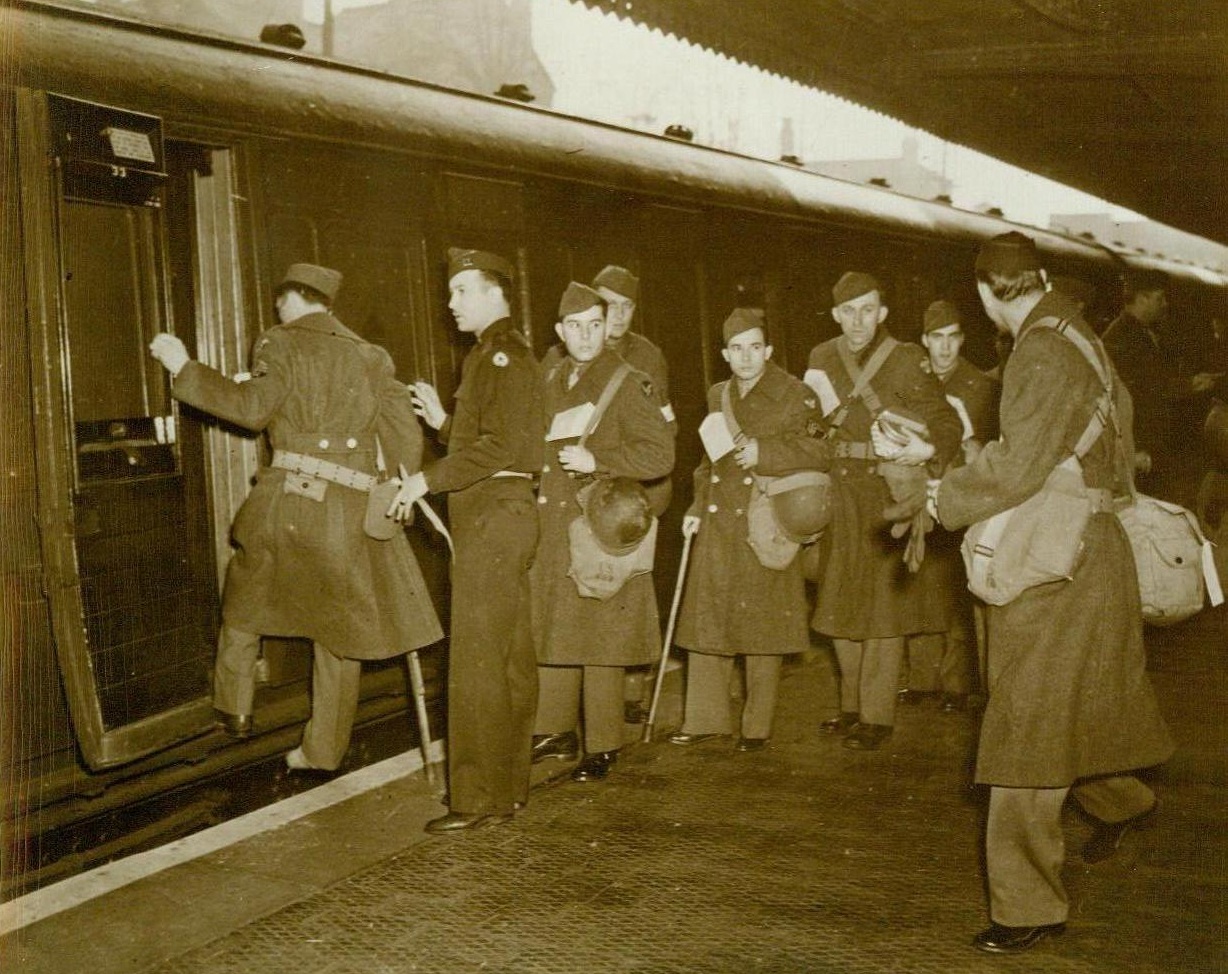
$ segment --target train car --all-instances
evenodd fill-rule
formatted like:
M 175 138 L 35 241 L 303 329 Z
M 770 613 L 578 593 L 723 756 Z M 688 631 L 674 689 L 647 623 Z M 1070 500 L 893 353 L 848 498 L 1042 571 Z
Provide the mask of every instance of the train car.
M 930 299 L 952 297 L 972 320 L 969 351 L 982 365 L 992 364 L 992 330 L 980 313 L 969 271 L 978 242 L 1011 227 L 999 220 L 742 156 L 597 124 L 493 98 L 464 94 L 258 43 L 198 35 L 53 2 L 13 2 L 5 15 L 13 41 L 0 106 L 7 132 L 0 167 L 3 264 L 4 539 L 3 764 L 6 891 L 17 892 L 42 874 L 36 846 L 40 832 L 288 749 L 307 713 L 307 654 L 296 644 L 267 640 L 254 739 L 233 743 L 212 728 L 209 682 L 231 520 L 261 459 L 261 441 L 175 403 L 146 346 L 155 332 L 174 330 L 199 358 L 229 374 L 243 371 L 253 339 L 275 321 L 271 290 L 287 263 L 306 260 L 339 268 L 345 275 L 337 316 L 392 354 L 402 380 L 428 379 L 449 399 L 465 347 L 446 311 L 445 251 L 455 245 L 498 250 L 518 265 L 518 319 L 540 355 L 551 340 L 555 305 L 567 280 L 587 280 L 605 263 L 622 263 L 642 277 L 640 329 L 662 347 L 672 367 L 673 398 L 681 432 L 674 504 L 663 525 L 660 584 L 668 587 L 708 384 L 720 377 L 719 324 L 735 304 L 765 308 L 779 363 L 799 373 L 813 344 L 833 334 L 829 287 L 846 268 L 869 269 L 885 281 L 894 331 L 912 338 Z M 1027 227 L 1056 271 L 1084 276 L 1109 292 L 1122 259 L 1087 242 Z M 404 710 L 405 674 L 394 664 L 366 668 L 361 720 Z M 437 539 L 416 526 L 412 536 L 442 613 L 446 609 L 447 558 Z M 434 695 L 440 694 L 443 647 L 426 657 Z M 1188 270 L 1191 290 L 1223 286 Z

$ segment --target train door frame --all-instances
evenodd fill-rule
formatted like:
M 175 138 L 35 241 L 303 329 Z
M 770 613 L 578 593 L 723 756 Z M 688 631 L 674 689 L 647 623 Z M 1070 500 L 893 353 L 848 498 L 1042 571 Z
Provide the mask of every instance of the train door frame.
M 201 679 L 199 696 L 189 695 L 158 710 L 156 695 L 149 703 L 106 716 L 87 620 L 77 498 L 86 487 L 71 396 L 71 354 L 68 344 L 70 304 L 65 288 L 65 215 L 70 202 L 65 173 L 67 162 L 58 156 L 61 134 L 53 136 L 53 100 L 57 110 L 69 103 L 125 120 L 141 118 L 157 122 L 156 148 L 161 153 L 161 119 L 20 87 L 16 92 L 20 208 L 25 249 L 23 268 L 27 298 L 26 326 L 30 344 L 32 394 L 39 405 L 35 412 L 35 466 L 40 542 L 44 564 L 43 579 L 54 646 L 77 744 L 86 767 L 96 771 L 126 764 L 210 731 L 212 711 L 207 679 Z M 160 211 L 155 218 L 135 222 L 148 237 L 149 258 L 155 261 L 152 279 L 136 288 L 153 287 L 151 328 L 174 326 L 167 266 L 166 228 Z M 165 443 L 174 448 L 179 412 L 163 389 L 169 412 L 158 425 L 167 427 Z M 173 474 L 183 483 L 181 455 L 175 450 Z M 124 178 L 123 165 L 112 165 L 111 178 Z M 139 509 L 140 499 L 129 499 L 134 510 Z M 73 200 L 90 199 L 74 191 Z

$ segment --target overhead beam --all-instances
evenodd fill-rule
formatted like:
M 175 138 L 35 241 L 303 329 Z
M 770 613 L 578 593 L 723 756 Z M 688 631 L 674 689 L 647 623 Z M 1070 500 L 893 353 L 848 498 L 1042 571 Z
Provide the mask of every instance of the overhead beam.
M 948 78 L 1032 74 L 1073 77 L 1162 75 L 1189 78 L 1222 78 L 1228 70 L 1228 36 L 1218 34 L 1198 37 L 1162 37 L 1124 41 L 1099 39 L 1085 42 L 1052 44 L 1025 44 L 975 48 L 970 47 L 930 50 L 904 59 L 897 64 L 897 71 L 905 76 L 916 74 Z

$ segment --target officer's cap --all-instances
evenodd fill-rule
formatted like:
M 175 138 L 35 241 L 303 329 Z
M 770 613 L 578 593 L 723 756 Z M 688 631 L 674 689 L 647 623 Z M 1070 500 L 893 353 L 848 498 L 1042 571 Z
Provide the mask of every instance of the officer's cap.
M 951 325 L 962 325 L 962 318 L 958 308 L 952 302 L 945 300 L 936 300 L 929 305 L 924 314 L 922 331 L 926 334 L 935 330 Z
M 334 300 L 341 284 L 343 276 L 339 271 L 321 266 L 304 263 L 294 263 L 288 268 L 282 280 L 277 287 L 278 292 L 289 286 L 303 285 L 312 289 L 325 297 L 330 302 Z
M 881 285 L 873 275 L 858 271 L 849 271 L 842 275 L 832 290 L 833 300 L 833 307 L 838 307 L 844 303 L 874 291 L 882 293 Z
M 1016 231 L 1011 231 L 994 237 L 983 243 L 975 263 L 975 271 L 995 274 L 1004 277 L 1014 277 L 1023 272 L 1040 270 L 1042 266 L 1039 254 L 1032 239 Z
M 755 328 L 763 329 L 766 340 L 766 323 L 763 313 L 757 309 L 740 307 L 734 309 L 724 322 L 722 328 L 723 340 L 726 345 L 736 336 Z
M 638 300 L 639 284 L 639 279 L 625 268 L 614 265 L 608 265 L 598 273 L 592 282 L 592 288 L 599 288 L 604 287 L 634 302 Z
M 507 260 L 493 253 L 478 250 L 455 248 L 448 248 L 448 277 L 449 281 L 458 274 L 467 270 L 479 270 L 496 273 L 510 280 L 514 277 L 512 266 Z
M 569 283 L 560 300 L 558 316 L 560 321 L 571 315 L 581 313 L 593 307 L 604 307 L 604 301 L 594 289 L 583 284 L 574 281 Z

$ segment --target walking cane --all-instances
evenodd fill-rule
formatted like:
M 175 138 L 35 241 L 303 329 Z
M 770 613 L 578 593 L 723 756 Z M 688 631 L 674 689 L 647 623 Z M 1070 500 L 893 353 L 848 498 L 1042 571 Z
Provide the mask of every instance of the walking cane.
M 420 659 L 417 651 L 408 651 L 407 656 L 410 679 L 417 717 L 424 766 L 429 786 L 434 790 L 437 786 L 435 767 L 430 756 L 430 734 L 429 721 L 426 705 L 424 680 L 420 663 Z
M 674 592 L 660 658 L 648 717 L 641 738 L 642 743 L 651 743 L 659 700 L 673 637 L 687 569 L 690 549 L 694 534 L 686 535 L 682 553 Z

